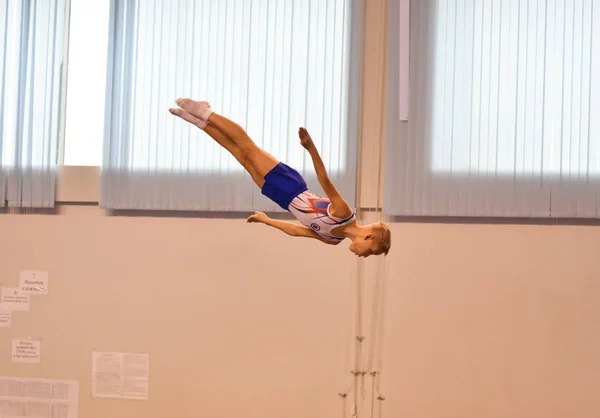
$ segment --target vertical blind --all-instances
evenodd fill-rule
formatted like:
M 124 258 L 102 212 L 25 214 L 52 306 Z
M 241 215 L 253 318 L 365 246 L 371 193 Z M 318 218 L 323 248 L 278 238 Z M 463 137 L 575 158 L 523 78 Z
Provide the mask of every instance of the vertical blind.
M 598 197 L 600 185 L 600 83 L 597 76 L 600 72 L 600 4 L 592 0 L 494 0 L 487 1 L 465 0 L 426 0 L 413 3 L 411 14 L 411 117 L 407 124 L 398 120 L 398 96 L 388 96 L 387 131 L 386 208 L 393 215 L 545 217 L 595 218 L 599 216 Z M 397 13 L 390 11 L 389 84 L 397 86 L 398 44 Z
M 112 209 L 239 211 L 255 210 L 279 210 L 277 205 L 266 199 L 235 160 L 204 132 L 172 116 L 168 111 L 178 96 L 210 101 L 214 110 L 240 124 L 258 145 L 305 175 L 310 187 L 319 190 L 309 156 L 299 143 L 297 128 L 304 125 L 314 138 L 333 180 L 350 200 L 354 200 L 360 37 L 359 0 L 230 0 L 177 0 L 170 2 L 146 0 L 112 0 L 104 155 L 102 167 L 101 207 Z
M 0 3 L 0 55 L 2 62 L 0 69 L 0 82 L 2 94 L 0 98 L 0 203 L 3 207 L 7 199 L 10 207 L 53 207 L 55 199 L 55 182 L 61 124 L 61 109 L 63 93 L 63 75 L 67 29 L 67 0 L 5 0 Z

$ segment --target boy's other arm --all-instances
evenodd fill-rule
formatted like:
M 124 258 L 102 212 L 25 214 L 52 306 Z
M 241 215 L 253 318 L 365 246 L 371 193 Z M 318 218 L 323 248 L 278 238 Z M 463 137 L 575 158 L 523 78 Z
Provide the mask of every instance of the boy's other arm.
M 335 245 L 339 243 L 326 240 L 311 229 L 307 227 L 289 222 L 269 218 L 267 215 L 261 212 L 256 212 L 248 218 L 246 222 L 253 223 L 262 223 L 275 228 L 291 236 L 313 238 L 328 244 Z

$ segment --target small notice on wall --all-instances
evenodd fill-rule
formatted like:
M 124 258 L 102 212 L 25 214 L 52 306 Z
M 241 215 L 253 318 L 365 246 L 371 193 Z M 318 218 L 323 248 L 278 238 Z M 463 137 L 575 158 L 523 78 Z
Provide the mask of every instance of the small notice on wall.
M 75 381 L 69 381 L 40 379 L 0 377 L 0 417 L 10 418 L 31 417 L 74 418 L 78 417 L 79 384 Z
M 11 311 L 7 311 L 2 309 L 1 304 L 0 306 L 0 328 L 6 328 L 11 326 L 11 318 L 12 316 Z
M 144 400 L 148 400 L 148 385 L 149 355 L 145 354 L 117 353 L 113 352 L 93 352 L 92 365 L 92 393 L 94 397 Z
M 29 295 L 21 293 L 19 288 L 15 287 L 2 287 L 1 303 L 0 306 L 3 310 L 13 311 L 20 311 L 22 312 L 29 311 L 29 303 L 30 299 Z
M 20 276 L 20 289 L 21 293 L 26 294 L 37 294 L 44 295 L 48 294 L 48 285 L 49 277 L 47 271 L 35 271 L 31 270 L 29 271 L 21 271 Z
M 40 355 L 41 343 L 39 340 L 19 339 L 12 339 L 12 363 L 40 363 Z

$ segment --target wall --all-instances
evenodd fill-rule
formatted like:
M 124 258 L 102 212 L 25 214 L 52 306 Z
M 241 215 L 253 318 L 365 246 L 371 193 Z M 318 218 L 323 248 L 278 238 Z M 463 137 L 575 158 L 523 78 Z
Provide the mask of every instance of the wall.
M 14 315 L 11 329 L 0 329 L 0 375 L 74 379 L 81 382 L 80 413 L 81 418 L 122 417 L 322 417 L 341 416 L 343 403 L 337 394 L 351 387 L 356 261 L 345 247 L 327 248 L 316 242 L 290 238 L 261 225 L 246 225 L 244 220 L 154 217 L 108 217 L 95 206 L 61 205 L 59 215 L 0 215 L 0 284 L 17 284 L 19 269 L 37 268 L 50 270 L 50 294 L 32 298 L 31 312 Z M 381 353 L 375 356 L 381 371 L 382 417 L 561 417 L 596 418 L 600 409 L 600 335 L 598 331 L 600 288 L 599 280 L 600 228 L 581 226 L 485 225 L 393 223 L 394 247 L 385 262 L 385 290 Z M 366 15 L 362 135 L 363 139 L 362 206 L 373 207 L 377 202 L 376 188 L 369 187 L 378 171 L 385 56 L 379 52 L 385 39 L 385 0 L 370 0 Z M 91 399 L 91 351 L 99 350 L 150 353 L 150 399 L 146 402 Z M 10 364 L 11 337 L 42 337 L 42 363 L 38 365 Z M 363 318 L 369 348 L 370 303 L 379 261 L 369 260 L 360 268 L 366 279 Z M 368 376 L 359 416 L 371 416 Z M 71 181 L 67 187 L 82 188 L 82 183 Z M 90 198 L 90 187 L 81 192 Z
M 384 416 L 434 417 L 521 417 L 528 418 L 597 417 L 600 410 L 600 359 L 599 355 L 600 287 L 599 272 L 600 228 L 579 226 L 394 224 L 396 242 L 387 277 L 383 385 L 386 397 Z
M 15 313 L 11 329 L 0 329 L 0 369 L 3 375 L 75 379 L 81 382 L 81 416 L 86 418 L 146 416 L 199 416 L 324 417 L 341 413 L 342 404 L 336 393 L 347 389 L 350 379 L 355 260 L 344 247 L 323 251 L 320 243 L 290 238 L 260 225 L 246 225 L 243 220 L 107 217 L 94 206 L 65 206 L 59 216 L 0 215 L 0 229 L 5 237 L 0 244 L 2 285 L 16 283 L 20 268 L 41 268 L 50 270 L 50 294 L 33 297 L 29 313 Z M 599 280 L 600 228 L 567 226 L 398 224 L 393 224 L 394 248 L 387 259 L 381 391 L 385 398 L 382 416 L 443 417 L 596 417 L 600 407 L 598 392 L 600 379 Z M 148 352 L 151 359 L 150 399 L 146 402 L 91 399 L 90 394 L 91 351 Z M 10 364 L 10 337 L 43 337 L 41 365 Z
M 320 243 L 289 239 L 262 225 L 247 225 L 244 220 L 108 217 L 94 206 L 65 206 L 58 216 L 0 215 L 0 229 L 6 238 L 0 244 L 2 284 L 17 284 L 20 268 L 47 269 L 50 273 L 49 295 L 32 297 L 30 313 L 15 313 L 11 329 L 0 329 L 0 374 L 80 380 L 81 384 L 80 416 L 87 418 L 108 417 L 213 416 L 281 416 L 284 411 L 286 416 L 307 416 L 312 410 L 329 411 L 336 408 L 338 387 L 345 385 L 345 365 L 352 307 L 351 286 L 354 261 L 349 251 L 324 252 Z M 150 353 L 150 399 L 146 402 L 91 399 L 91 354 L 92 350 Z M 42 337 L 42 363 L 38 365 L 10 364 L 10 337 Z

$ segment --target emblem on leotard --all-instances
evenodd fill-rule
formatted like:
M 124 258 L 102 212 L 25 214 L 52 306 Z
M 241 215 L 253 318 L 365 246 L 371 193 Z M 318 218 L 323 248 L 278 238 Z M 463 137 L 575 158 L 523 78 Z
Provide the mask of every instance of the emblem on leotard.
M 316 231 L 319 231 L 320 230 L 320 226 L 318 224 L 314 223 L 312 223 L 311 226 L 312 229 Z

